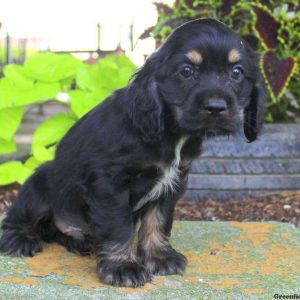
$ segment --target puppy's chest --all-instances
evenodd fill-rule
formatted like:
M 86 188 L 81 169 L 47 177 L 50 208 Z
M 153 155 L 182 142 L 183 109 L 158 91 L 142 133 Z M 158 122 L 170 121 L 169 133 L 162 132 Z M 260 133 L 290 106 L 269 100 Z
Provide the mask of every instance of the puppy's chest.
M 154 164 L 159 171 L 159 175 L 155 179 L 151 187 L 135 206 L 133 210 L 138 210 L 148 202 L 153 201 L 157 199 L 161 196 L 169 192 L 175 192 L 180 183 L 181 180 L 182 170 L 191 162 L 182 156 L 182 150 L 188 139 L 188 135 L 180 139 L 177 143 L 174 150 L 174 155 L 170 163 L 162 162 L 158 162 Z

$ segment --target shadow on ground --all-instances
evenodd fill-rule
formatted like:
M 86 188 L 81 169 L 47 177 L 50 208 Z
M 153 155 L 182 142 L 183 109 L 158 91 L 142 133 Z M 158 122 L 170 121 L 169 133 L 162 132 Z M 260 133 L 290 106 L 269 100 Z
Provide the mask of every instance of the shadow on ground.
M 289 295 L 299 293 L 300 271 L 300 231 L 290 225 L 278 223 L 203 222 L 189 222 L 182 221 L 175 222 L 172 238 L 173 246 L 187 256 L 189 262 L 187 270 L 184 276 L 178 276 L 156 277 L 152 283 L 138 289 L 126 288 L 115 288 L 99 283 L 95 269 L 95 261 L 87 257 L 80 257 L 65 251 L 64 247 L 54 244 L 45 244 L 43 252 L 32 258 L 21 258 L 0 256 L 0 299 L 7 299 L 135 299 L 273 299 L 274 294 L 282 294 Z

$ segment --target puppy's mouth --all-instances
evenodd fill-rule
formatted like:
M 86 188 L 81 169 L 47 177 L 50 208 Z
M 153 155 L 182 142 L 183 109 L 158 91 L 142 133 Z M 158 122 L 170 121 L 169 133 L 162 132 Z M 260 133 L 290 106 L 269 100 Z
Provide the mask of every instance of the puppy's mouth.
M 219 135 L 229 135 L 234 134 L 237 130 L 237 126 L 236 122 L 232 122 L 228 120 L 220 120 L 212 121 L 206 120 L 207 122 L 202 123 L 192 126 L 191 125 L 193 124 L 189 124 L 186 128 L 187 130 L 196 134 L 202 134 L 207 136 L 210 135 L 214 135 L 212 136 Z
M 233 111 L 229 111 L 226 115 L 214 116 L 209 116 L 201 111 L 199 114 L 185 114 L 187 115 L 182 114 L 177 120 L 177 127 L 180 128 L 190 134 L 195 135 L 200 135 L 208 137 L 213 136 L 218 136 L 223 135 L 227 136 L 236 134 L 240 127 L 241 121 L 238 115 Z
M 203 136 L 208 137 L 223 136 L 227 136 L 231 135 L 235 133 L 235 131 L 234 129 L 230 127 L 226 128 L 222 127 L 209 127 L 205 128 L 202 128 L 201 130 L 201 134 L 203 134 Z
M 208 138 L 212 137 L 221 136 L 227 136 L 234 135 L 236 132 L 234 126 L 219 127 L 217 126 L 208 126 L 202 127 L 203 126 L 196 128 L 185 128 L 185 129 L 189 134 L 194 135 L 198 135 L 203 136 Z

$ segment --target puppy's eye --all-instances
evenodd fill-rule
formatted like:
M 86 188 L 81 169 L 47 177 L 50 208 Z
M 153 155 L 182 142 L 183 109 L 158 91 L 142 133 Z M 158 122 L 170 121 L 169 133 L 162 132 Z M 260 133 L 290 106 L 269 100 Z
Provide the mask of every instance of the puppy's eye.
M 192 76 L 194 72 L 193 68 L 190 66 L 184 66 L 182 70 L 181 69 L 180 73 L 183 77 L 187 78 Z
M 243 75 L 243 71 L 241 67 L 235 66 L 234 68 L 233 66 L 232 72 L 232 76 L 234 79 L 238 79 Z

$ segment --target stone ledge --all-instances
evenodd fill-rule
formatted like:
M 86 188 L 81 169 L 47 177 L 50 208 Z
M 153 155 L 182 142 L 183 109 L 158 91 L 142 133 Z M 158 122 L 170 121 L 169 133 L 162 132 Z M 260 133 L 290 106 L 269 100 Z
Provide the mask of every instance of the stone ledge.
M 95 272 L 95 261 L 87 257 L 79 257 L 68 252 L 62 247 L 55 244 L 45 244 L 44 251 L 33 258 L 17 258 L 0 255 L 0 299 L 46 299 L 154 299 L 244 299 L 273 299 L 273 294 L 299 294 L 300 270 L 300 231 L 290 225 L 275 222 L 269 223 L 211 222 L 175 222 L 172 238 L 172 243 L 175 248 L 185 254 L 189 261 L 187 270 L 184 276 L 166 276 L 156 277 L 154 281 L 144 287 L 135 289 L 129 288 L 115 288 L 100 283 Z
M 276 189 L 287 190 L 295 190 L 299 188 L 300 180 L 300 174 L 290 175 L 284 175 L 284 176 L 275 174 L 269 175 L 242 175 L 244 176 L 236 175 L 201 175 L 191 174 L 188 179 L 188 183 L 189 189 L 206 189 L 214 191 L 221 190 L 268 190 L 271 192 Z
M 186 192 L 184 198 L 191 200 L 213 199 L 224 200 L 231 198 L 236 198 L 260 195 L 277 191 L 292 191 L 299 190 L 300 184 L 300 124 L 276 124 L 272 125 L 265 125 L 262 133 L 256 141 L 250 144 L 246 142 L 244 136 L 228 137 L 220 137 L 208 140 L 203 143 L 203 154 L 196 160 L 192 164 Z
M 242 159 L 233 158 L 229 159 L 217 158 L 199 158 L 193 162 L 191 167 L 190 174 L 221 175 L 237 175 L 244 174 L 242 175 L 269 174 L 276 174 L 274 175 L 283 174 L 300 174 L 300 158 L 294 158 L 296 159 L 288 158 L 254 159 Z

